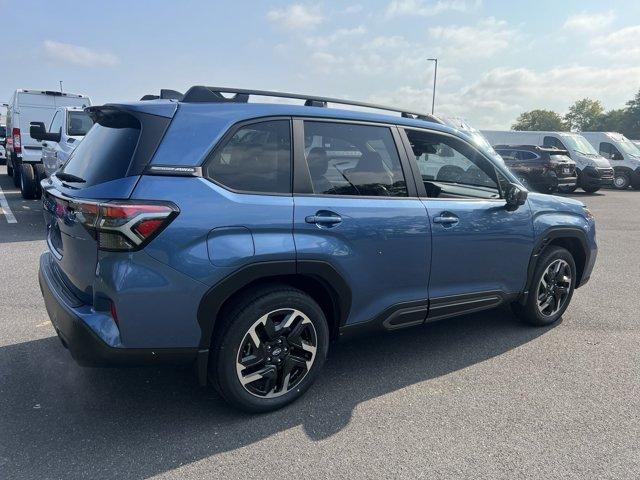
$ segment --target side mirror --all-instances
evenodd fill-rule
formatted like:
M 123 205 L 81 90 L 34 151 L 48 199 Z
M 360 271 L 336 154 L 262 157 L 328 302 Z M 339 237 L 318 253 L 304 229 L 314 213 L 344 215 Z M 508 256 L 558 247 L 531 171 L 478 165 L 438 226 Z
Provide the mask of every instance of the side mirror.
M 514 183 L 510 183 L 507 187 L 505 191 L 506 209 L 512 211 L 517 209 L 521 206 L 525 204 L 528 197 L 528 191 L 522 187 Z
M 29 132 L 31 137 L 36 140 L 42 141 L 46 135 L 46 131 L 45 126 L 43 122 L 31 122 L 30 126 L 30 130 Z
M 623 158 L 622 154 L 618 153 L 619 152 L 615 152 L 611 154 L 611 159 L 614 160 L 623 160 Z
M 29 131 L 30 135 L 33 139 L 41 141 L 46 140 L 54 142 L 59 142 L 61 138 L 61 132 L 52 133 L 54 132 L 46 132 L 45 126 L 43 122 L 31 122 Z

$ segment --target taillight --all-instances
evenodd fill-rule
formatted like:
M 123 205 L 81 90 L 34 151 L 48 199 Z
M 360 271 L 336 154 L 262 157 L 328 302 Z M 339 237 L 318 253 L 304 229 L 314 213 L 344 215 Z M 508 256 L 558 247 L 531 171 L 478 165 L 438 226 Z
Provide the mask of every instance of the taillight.
M 13 149 L 15 153 L 21 153 L 21 138 L 20 129 L 18 128 L 13 128 L 12 131 L 13 145 Z
M 73 215 L 74 220 L 78 221 L 90 231 L 95 234 L 99 249 L 110 251 L 121 251 L 138 250 L 144 246 L 173 220 L 179 211 L 174 205 L 163 203 L 147 203 L 143 202 L 127 203 L 105 203 L 68 200 L 68 209 Z

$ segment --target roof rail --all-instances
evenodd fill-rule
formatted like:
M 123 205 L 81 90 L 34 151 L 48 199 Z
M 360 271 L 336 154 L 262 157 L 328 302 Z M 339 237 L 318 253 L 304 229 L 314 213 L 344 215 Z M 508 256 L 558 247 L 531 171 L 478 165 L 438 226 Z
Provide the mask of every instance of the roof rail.
M 250 95 L 305 100 L 305 106 L 326 107 L 328 103 L 347 105 L 401 113 L 401 117 L 423 120 L 443 124 L 443 121 L 434 115 L 410 111 L 393 107 L 349 100 L 300 94 L 272 91 L 256 90 L 222 87 L 192 86 L 184 95 L 181 101 L 185 103 L 247 103 Z M 226 97 L 221 94 L 226 93 L 235 94 L 231 97 Z
M 160 95 L 156 95 L 150 94 L 145 95 L 139 100 L 144 101 L 149 100 L 166 99 L 170 99 L 174 100 L 181 101 L 184 95 L 177 91 L 169 89 L 160 89 Z

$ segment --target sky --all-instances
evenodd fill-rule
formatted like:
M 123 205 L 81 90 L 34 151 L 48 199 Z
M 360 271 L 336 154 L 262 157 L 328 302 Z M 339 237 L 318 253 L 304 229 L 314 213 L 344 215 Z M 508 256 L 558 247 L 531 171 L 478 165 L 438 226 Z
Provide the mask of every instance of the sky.
M 433 58 L 439 58 L 436 97 L 436 114 L 462 117 L 478 128 L 508 128 L 520 113 L 535 108 L 553 109 L 563 114 L 574 101 L 586 97 L 602 100 L 606 109 L 619 108 L 640 89 L 640 1 L 595 1 L 401 0 L 293 2 L 286 1 L 143 1 L 18 1 L 0 0 L 0 17 L 4 47 L 0 67 L 0 101 L 6 102 L 16 88 L 58 89 L 61 79 L 65 91 L 90 95 L 94 104 L 139 99 L 143 94 L 158 93 L 161 87 L 184 91 L 194 84 L 287 91 L 373 102 L 430 112 L 433 83 Z

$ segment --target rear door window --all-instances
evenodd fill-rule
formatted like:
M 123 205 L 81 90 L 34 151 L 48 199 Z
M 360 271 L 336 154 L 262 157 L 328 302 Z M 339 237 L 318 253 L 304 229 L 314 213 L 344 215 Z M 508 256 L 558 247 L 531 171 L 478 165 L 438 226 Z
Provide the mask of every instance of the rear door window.
M 219 149 L 215 151 L 213 156 L 207 163 L 205 169 L 205 176 L 211 180 L 233 190 L 252 193 L 265 193 L 286 194 L 291 193 L 291 128 L 289 120 L 274 120 L 254 123 L 239 128 L 227 142 Z
M 326 122 L 304 121 L 305 155 L 315 194 L 366 196 L 407 196 L 408 192 L 399 157 L 391 131 L 387 127 Z
M 77 183 L 85 187 L 121 178 L 126 176 L 139 140 L 141 130 L 139 121 L 130 115 L 123 114 L 103 118 L 85 137 L 75 150 L 69 160 L 62 168 L 62 172 L 85 180 Z

